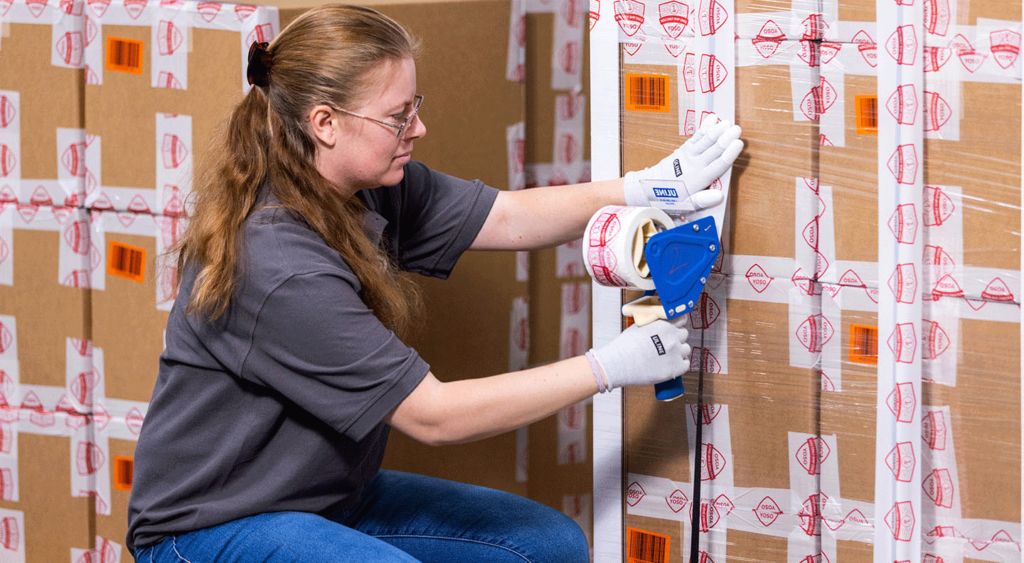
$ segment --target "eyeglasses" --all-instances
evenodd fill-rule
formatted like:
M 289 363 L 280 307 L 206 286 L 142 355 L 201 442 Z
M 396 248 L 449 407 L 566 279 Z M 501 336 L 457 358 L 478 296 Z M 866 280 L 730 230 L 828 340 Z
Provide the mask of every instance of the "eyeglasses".
M 397 130 L 397 137 L 401 139 L 405 130 L 412 120 L 417 117 L 419 109 L 424 99 L 423 95 L 415 95 L 414 100 L 413 108 L 410 114 L 404 119 L 400 125 L 386 122 L 340 108 L 335 108 L 337 111 L 374 122 L 389 128 Z

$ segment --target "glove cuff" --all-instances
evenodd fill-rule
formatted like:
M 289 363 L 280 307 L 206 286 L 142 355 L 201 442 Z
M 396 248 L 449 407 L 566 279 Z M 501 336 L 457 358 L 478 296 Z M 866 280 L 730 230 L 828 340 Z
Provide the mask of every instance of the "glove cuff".
M 648 207 L 650 204 L 645 194 L 641 185 L 641 173 L 634 171 L 626 173 L 623 179 L 623 187 L 624 199 L 627 206 L 638 207 Z
M 598 386 L 599 393 L 604 393 L 612 390 L 605 380 L 604 374 L 594 354 L 594 350 L 590 349 L 585 355 L 589 363 Z

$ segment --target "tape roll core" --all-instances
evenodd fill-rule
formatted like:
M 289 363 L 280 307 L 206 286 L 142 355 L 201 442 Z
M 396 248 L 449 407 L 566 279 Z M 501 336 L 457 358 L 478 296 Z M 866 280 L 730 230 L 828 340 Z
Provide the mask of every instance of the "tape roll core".
M 600 209 L 590 220 L 585 231 L 583 257 L 588 273 L 600 284 L 605 286 L 651 290 L 655 287 L 643 254 L 646 241 L 656 233 L 674 227 L 673 220 L 663 211 L 657 208 L 648 207 L 607 206 Z

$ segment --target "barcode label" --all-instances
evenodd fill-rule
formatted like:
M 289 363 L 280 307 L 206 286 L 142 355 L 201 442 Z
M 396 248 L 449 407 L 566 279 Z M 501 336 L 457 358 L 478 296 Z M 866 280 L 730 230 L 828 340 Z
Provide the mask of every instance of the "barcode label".
M 625 74 L 626 109 L 630 111 L 661 112 L 665 113 L 669 112 L 670 77 L 666 75 L 640 74 Z
M 115 456 L 113 459 L 114 481 L 114 486 L 116 490 L 130 491 L 133 483 L 133 458 Z
M 878 129 L 877 104 L 877 96 L 873 95 L 863 95 L 859 96 L 855 96 L 856 114 L 857 134 L 870 134 L 877 135 Z
M 849 362 L 872 365 L 877 365 L 877 356 L 878 352 L 877 345 L 877 327 L 868 325 L 850 324 L 850 333 Z
M 143 74 L 143 42 L 138 40 L 108 36 L 106 45 L 107 49 L 106 70 L 135 74 Z
M 670 537 L 663 535 L 627 527 L 627 563 L 664 563 L 668 561 Z
M 111 240 L 109 247 L 108 260 L 108 274 L 139 282 L 144 282 L 144 274 L 146 254 L 145 249 L 122 244 Z

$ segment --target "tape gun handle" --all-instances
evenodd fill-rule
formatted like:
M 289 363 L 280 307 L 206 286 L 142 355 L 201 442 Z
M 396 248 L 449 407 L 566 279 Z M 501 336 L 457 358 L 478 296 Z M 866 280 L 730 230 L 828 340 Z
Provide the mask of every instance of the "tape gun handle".
M 667 320 L 667 316 L 659 298 L 655 291 L 647 291 L 641 297 L 622 306 L 622 315 L 633 318 L 635 324 L 643 326 L 659 319 Z M 664 401 L 670 401 L 682 396 L 685 390 L 681 376 L 655 385 L 655 394 L 657 399 Z

